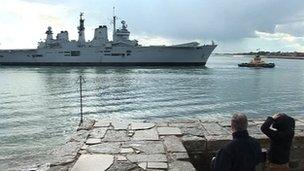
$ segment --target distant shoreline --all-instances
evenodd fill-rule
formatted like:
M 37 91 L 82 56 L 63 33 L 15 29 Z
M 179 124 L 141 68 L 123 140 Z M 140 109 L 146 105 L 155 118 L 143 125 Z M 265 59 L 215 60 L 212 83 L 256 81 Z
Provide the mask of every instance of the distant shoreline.
M 263 56 L 261 57 L 270 58 L 285 59 L 293 59 L 304 60 L 304 57 L 300 56 Z
M 285 59 L 289 59 L 304 60 L 304 56 L 303 55 L 299 56 L 297 56 L 291 53 L 289 53 L 285 55 L 284 54 L 280 55 L 278 54 L 274 55 L 270 54 L 261 54 L 259 55 L 264 58 L 268 58 Z M 216 55 L 223 55 L 240 56 L 252 56 L 252 57 L 258 54 L 259 53 L 213 53 Z

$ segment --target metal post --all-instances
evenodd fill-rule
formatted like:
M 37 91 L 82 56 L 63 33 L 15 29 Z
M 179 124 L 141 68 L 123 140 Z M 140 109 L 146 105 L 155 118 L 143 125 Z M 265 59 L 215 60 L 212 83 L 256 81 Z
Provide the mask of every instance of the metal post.
M 85 81 L 83 77 L 81 76 L 79 76 L 79 84 L 80 88 L 79 86 L 80 90 L 80 120 L 79 127 L 83 122 L 83 112 L 82 97 L 82 83 L 84 82 L 85 84 Z

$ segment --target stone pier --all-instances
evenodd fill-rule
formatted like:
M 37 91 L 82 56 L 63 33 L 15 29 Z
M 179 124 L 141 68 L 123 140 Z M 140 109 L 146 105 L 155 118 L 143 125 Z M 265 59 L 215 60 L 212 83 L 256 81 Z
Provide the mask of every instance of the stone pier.
M 216 151 L 232 139 L 230 131 L 230 121 L 211 122 L 198 120 L 177 120 L 158 122 L 145 122 L 114 120 L 101 120 L 93 121 L 91 120 L 84 123 L 65 145 L 55 150 L 50 157 L 50 163 L 46 165 L 41 166 L 36 170 L 61 171 L 69 170 L 74 171 L 119 171 L 126 170 L 137 171 L 146 170 L 150 171 L 163 170 L 173 171 L 210 170 L 210 160 L 215 155 Z M 292 149 L 290 166 L 292 171 L 297 171 L 304 170 L 304 120 L 297 118 L 296 125 L 295 136 Z M 262 147 L 266 149 L 269 145 L 268 138 L 260 131 L 260 127 L 263 121 L 249 121 L 249 125 L 248 130 L 251 136 L 259 139 Z M 259 169 L 263 171 L 263 163 Z

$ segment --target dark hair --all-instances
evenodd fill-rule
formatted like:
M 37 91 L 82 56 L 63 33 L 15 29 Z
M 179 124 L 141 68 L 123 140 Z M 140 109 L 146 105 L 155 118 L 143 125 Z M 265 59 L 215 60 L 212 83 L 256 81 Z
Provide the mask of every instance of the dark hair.
M 273 127 L 274 128 L 280 131 L 289 130 L 289 129 L 294 130 L 295 128 L 295 120 L 291 117 L 289 116 L 284 113 L 280 113 L 280 116 L 274 120 Z

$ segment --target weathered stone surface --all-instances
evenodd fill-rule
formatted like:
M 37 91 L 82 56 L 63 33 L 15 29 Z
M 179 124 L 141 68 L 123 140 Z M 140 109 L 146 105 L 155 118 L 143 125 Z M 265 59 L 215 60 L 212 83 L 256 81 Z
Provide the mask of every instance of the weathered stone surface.
M 39 169 L 36 171 L 68 171 L 71 166 L 67 165 L 63 166 L 55 166 L 45 170 L 46 169 Z
M 96 145 L 92 145 L 87 147 L 87 151 L 90 153 L 105 154 L 116 154 L 120 153 L 120 149 L 121 143 L 119 142 L 103 142 L 101 143 Z
M 248 129 L 247 127 L 248 132 L 250 135 L 255 134 L 262 134 L 263 136 L 263 134 L 260 129 L 261 128 L 256 125 L 248 125 Z
M 143 154 L 129 154 L 128 156 L 127 154 L 127 159 L 131 161 L 132 162 L 138 162 L 136 163 L 141 162 L 167 162 L 167 158 L 166 155 L 162 154 L 147 154 L 149 155 Z
M 182 127 L 180 128 L 183 134 L 186 135 L 191 135 L 203 137 L 204 135 L 204 128 L 201 128 L 203 127 L 199 125 L 198 127 Z
M 145 170 L 147 169 L 147 162 L 142 162 L 138 164 L 139 167 Z
M 231 125 L 231 121 L 229 120 L 222 120 L 218 122 L 219 125 L 223 127 L 230 127 Z
M 143 171 L 139 166 L 135 164 L 130 162 L 131 161 L 124 160 L 126 161 L 115 161 L 112 166 L 108 169 L 106 170 L 109 171 Z
M 135 133 L 133 137 L 133 140 L 155 140 L 153 141 L 159 140 L 159 137 L 155 128 L 153 128 L 151 129 L 143 130 L 135 131 Z
M 176 127 L 158 127 L 157 130 L 160 136 L 161 135 L 182 135 L 182 133 L 180 129 Z
M 120 155 L 118 155 L 117 158 L 118 161 L 126 161 L 127 160 L 126 156 Z
M 190 160 L 189 155 L 185 152 L 181 152 L 183 153 L 169 153 L 170 162 L 171 161 L 180 160 L 185 161 L 189 161 Z
M 130 123 L 122 121 L 116 120 L 115 120 L 111 122 L 111 124 L 114 128 L 116 130 L 127 130 L 130 124 Z
M 80 150 L 79 149 L 78 154 L 86 154 L 89 153 L 85 150 Z
M 95 122 L 94 127 L 95 128 L 105 127 L 109 127 L 111 123 L 109 121 L 103 120 L 99 120 Z
M 290 154 L 290 158 L 293 159 L 304 159 L 304 143 L 302 147 L 297 147 L 292 149 Z
M 189 151 L 194 152 L 201 151 L 205 151 L 207 147 L 207 143 L 206 139 L 201 137 L 188 135 L 186 135 L 182 137 L 182 142 L 185 148 Z
M 198 122 L 171 122 L 173 123 L 169 123 L 170 128 L 171 127 L 186 128 L 195 128 L 200 126 L 200 123 Z
M 89 145 L 84 144 L 81 148 L 81 150 L 86 150 L 88 146 Z
M 90 136 L 90 137 L 95 138 L 99 138 L 100 139 L 104 138 L 104 137 L 106 133 L 108 128 L 95 128 L 91 131 Z
M 134 149 L 132 148 L 121 148 L 120 154 L 121 152 L 121 154 L 134 153 Z
M 95 121 L 93 120 L 84 120 L 84 121 L 79 127 L 77 130 L 77 131 L 82 130 L 91 130 L 93 127 L 95 123 Z
M 186 152 L 186 150 L 181 141 L 178 137 L 174 136 L 166 136 L 162 139 L 164 139 L 164 143 L 168 152 Z
M 147 169 L 162 169 L 163 170 L 168 168 L 168 164 L 164 162 L 148 162 L 147 167 Z
M 175 118 L 169 121 L 171 122 L 168 123 L 192 123 L 200 121 L 197 119 L 192 119 L 178 118 L 179 119 Z
M 295 124 L 295 130 L 299 132 L 303 132 L 303 136 L 304 134 L 304 122 L 296 121 Z
M 156 125 L 153 123 L 131 123 L 131 127 L 129 127 L 133 130 L 139 130 L 150 129 L 154 127 Z
M 55 156 L 50 157 L 49 162 L 50 160 L 51 166 L 51 167 L 58 166 L 62 166 L 73 163 L 76 160 L 76 156 L 72 155 L 65 155 L 67 156 L 63 156 L 53 157 Z
M 102 154 L 96 154 L 92 155 L 88 154 L 82 154 L 76 162 L 71 171 L 104 171 L 110 167 L 113 164 L 114 160 L 114 156 L 110 155 Z
M 101 139 L 97 138 L 89 138 L 88 140 L 87 138 L 86 144 L 89 145 L 93 145 L 101 143 Z
M 214 122 L 204 122 L 206 123 L 202 123 L 203 128 L 204 127 L 208 134 L 213 135 L 221 135 L 230 134 L 230 132 L 223 127 L 221 127 L 218 123 Z
M 165 153 L 165 151 L 163 143 L 160 141 L 129 141 L 131 142 L 127 142 L 123 144 L 122 143 L 122 147 L 131 147 L 141 152 L 141 153 L 150 154 L 160 154 Z
M 77 134 L 75 134 L 71 137 L 69 141 L 71 142 L 75 141 L 76 142 L 85 142 L 85 141 L 88 136 L 90 132 L 91 131 L 84 130 L 80 130 L 75 133 Z
M 127 136 L 127 132 L 124 130 L 108 130 L 106 133 L 105 137 L 101 140 L 104 141 L 114 142 L 127 141 L 131 139 Z
M 196 170 L 193 165 L 189 162 L 185 161 L 175 161 L 169 164 L 169 171 L 196 171 Z
M 210 150 L 217 150 L 221 148 L 232 140 L 232 136 L 230 135 L 217 135 L 213 136 L 207 136 L 205 137 L 207 141 L 207 146 L 206 146 L 207 148 L 205 149 Z
M 64 145 L 58 148 L 51 152 L 50 161 L 51 165 L 54 166 L 58 165 L 62 165 L 73 162 L 74 161 L 77 154 L 83 144 L 84 143 L 76 142 L 69 142 Z
M 159 127 L 165 127 L 169 126 L 169 123 L 167 122 L 158 122 L 155 124 Z

